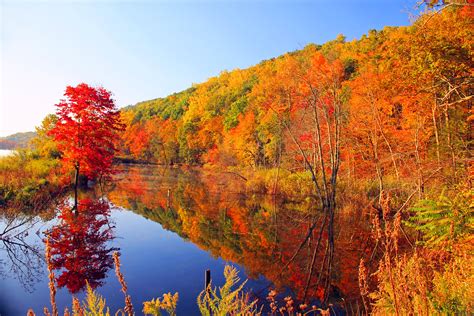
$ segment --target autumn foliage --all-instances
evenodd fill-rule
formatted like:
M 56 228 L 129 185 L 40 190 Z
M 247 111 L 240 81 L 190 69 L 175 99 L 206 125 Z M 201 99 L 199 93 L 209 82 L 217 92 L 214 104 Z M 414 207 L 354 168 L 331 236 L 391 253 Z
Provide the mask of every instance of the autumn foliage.
M 56 115 L 58 119 L 50 133 L 55 139 L 62 154 L 61 159 L 66 170 L 74 169 L 92 179 L 110 173 L 119 132 L 122 128 L 120 121 L 120 114 L 116 108 L 110 92 L 101 87 L 95 88 L 83 83 L 75 87 L 68 86 L 64 94 L 66 98 L 56 105 L 57 109 Z
M 439 174 L 457 181 L 467 167 L 472 111 L 472 20 L 461 6 L 451 6 L 436 14 L 430 12 L 421 16 L 413 25 L 406 27 L 387 27 L 379 31 L 372 30 L 358 40 L 347 41 L 343 36 L 322 45 L 309 45 L 303 49 L 269 60 L 264 61 L 253 67 L 224 72 L 185 91 L 163 98 L 139 103 L 122 111 L 127 123 L 120 149 L 123 157 L 166 164 L 181 163 L 257 169 L 279 167 L 295 171 L 302 171 L 319 159 L 319 144 L 330 175 L 330 161 L 336 153 L 336 145 L 340 147 L 338 172 L 354 179 L 375 181 L 380 190 L 385 189 L 387 181 L 415 181 L 421 195 L 430 170 L 442 169 Z M 314 128 L 316 111 L 320 120 L 320 135 Z M 338 123 L 338 140 L 334 138 L 336 117 Z
M 109 91 L 84 84 L 66 88 L 65 97 L 57 106 L 56 118 L 50 116 L 38 130 L 44 137 L 38 143 L 39 151 L 53 158 L 60 156 L 65 170 L 80 172 L 91 179 L 110 175 L 115 154 L 125 161 L 205 166 L 238 177 L 239 184 L 231 185 L 224 176 L 202 184 L 179 183 L 173 197 L 164 188 L 146 183 L 151 176 L 129 171 L 129 181 L 116 186 L 109 196 L 113 203 L 133 210 L 190 240 L 213 254 L 249 267 L 251 276 L 264 275 L 280 288 L 291 287 L 301 302 L 316 298 L 325 304 L 330 297 L 344 296 L 344 304 L 362 304 L 356 313 L 395 314 L 472 313 L 472 282 L 462 282 L 472 280 L 472 249 L 463 245 L 472 243 L 472 178 L 474 53 L 472 1 L 425 1 L 428 7 L 443 9 L 424 13 L 410 26 L 372 30 L 357 40 L 347 41 L 343 35 L 322 45 L 309 44 L 304 48 L 247 68 L 224 72 L 184 91 L 117 110 Z M 61 223 L 50 232 L 54 267 L 66 270 L 56 281 L 74 292 L 84 288 L 86 278 L 92 286 L 97 285 L 111 264 L 108 250 L 101 248 L 107 236 L 97 235 L 106 222 L 95 220 L 101 205 L 90 206 L 86 200 L 83 205 L 89 214 L 61 214 Z M 304 196 L 305 200 L 278 211 L 276 203 L 257 203 L 247 196 L 229 203 L 230 190 L 269 193 L 287 202 Z M 81 262 L 98 250 L 106 257 L 97 271 L 82 271 Z M 150 302 L 150 309 L 156 308 L 158 300 Z M 347 227 L 358 228 L 357 234 Z

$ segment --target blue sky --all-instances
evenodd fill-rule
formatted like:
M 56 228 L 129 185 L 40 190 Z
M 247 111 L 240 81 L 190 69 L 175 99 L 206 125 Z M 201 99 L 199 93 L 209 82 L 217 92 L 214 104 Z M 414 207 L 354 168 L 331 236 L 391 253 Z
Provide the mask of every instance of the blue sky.
M 34 130 L 46 114 L 54 112 L 54 104 L 59 101 L 66 86 L 84 82 L 94 85 L 101 85 L 112 91 L 119 107 L 170 94 L 217 75 L 220 71 L 247 67 L 269 58 L 301 48 L 310 43 L 324 43 L 342 33 L 349 39 L 358 38 L 370 29 L 380 29 L 386 26 L 409 25 L 410 12 L 414 12 L 416 0 L 374 0 L 256 1 L 79 1 L 24 1 L 0 0 L 0 137 L 16 132 Z

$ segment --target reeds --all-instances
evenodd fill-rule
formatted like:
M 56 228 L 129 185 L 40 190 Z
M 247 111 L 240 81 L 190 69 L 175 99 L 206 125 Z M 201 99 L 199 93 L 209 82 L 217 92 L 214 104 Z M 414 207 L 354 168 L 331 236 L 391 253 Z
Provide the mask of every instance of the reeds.
M 125 297 L 125 307 L 124 309 L 126 313 L 130 316 L 134 315 L 133 304 L 132 306 L 131 297 L 127 293 L 128 288 L 123 275 L 120 270 L 120 266 L 121 266 L 119 254 L 116 250 L 113 254 L 113 256 L 114 262 L 116 275 L 121 285 L 121 290 L 123 293 Z
M 49 236 L 47 236 L 45 243 L 45 254 L 48 272 L 50 274 L 48 275 L 49 279 L 50 300 L 52 311 L 52 316 L 58 316 L 58 311 L 56 301 L 56 293 L 55 280 L 54 269 L 52 263 L 51 246 L 50 248 Z M 45 314 L 49 312 L 45 306 Z

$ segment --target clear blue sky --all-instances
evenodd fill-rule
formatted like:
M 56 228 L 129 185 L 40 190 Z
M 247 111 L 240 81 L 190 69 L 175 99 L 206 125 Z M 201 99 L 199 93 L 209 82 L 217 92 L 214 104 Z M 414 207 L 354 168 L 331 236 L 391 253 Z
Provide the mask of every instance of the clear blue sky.
M 102 85 L 113 92 L 119 107 L 162 96 L 185 89 L 193 83 L 201 82 L 225 69 L 244 68 L 280 54 L 301 48 L 310 43 L 324 43 L 342 33 L 349 39 L 358 38 L 370 29 L 380 29 L 387 25 L 409 25 L 409 13 L 414 11 L 416 0 L 374 0 L 256 1 L 98 1 L 24 1 L 0 0 L 0 61 L 0 137 L 16 132 L 33 130 L 47 113 L 54 113 L 54 105 L 61 97 L 66 86 L 84 82 L 95 85 Z

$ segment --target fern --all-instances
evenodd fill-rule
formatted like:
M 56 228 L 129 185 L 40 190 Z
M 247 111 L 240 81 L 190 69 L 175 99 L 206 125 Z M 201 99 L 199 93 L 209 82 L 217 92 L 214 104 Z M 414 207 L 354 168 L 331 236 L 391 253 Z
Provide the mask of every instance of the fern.
M 424 238 L 424 242 L 428 247 L 450 246 L 454 243 L 458 243 L 464 241 L 474 233 L 474 204 L 473 199 L 474 195 L 471 189 L 459 191 L 454 197 L 445 196 L 444 191 L 437 199 L 433 200 L 426 199 L 418 202 L 412 209 L 416 214 L 408 220 L 407 225 L 410 226 L 423 233 Z

